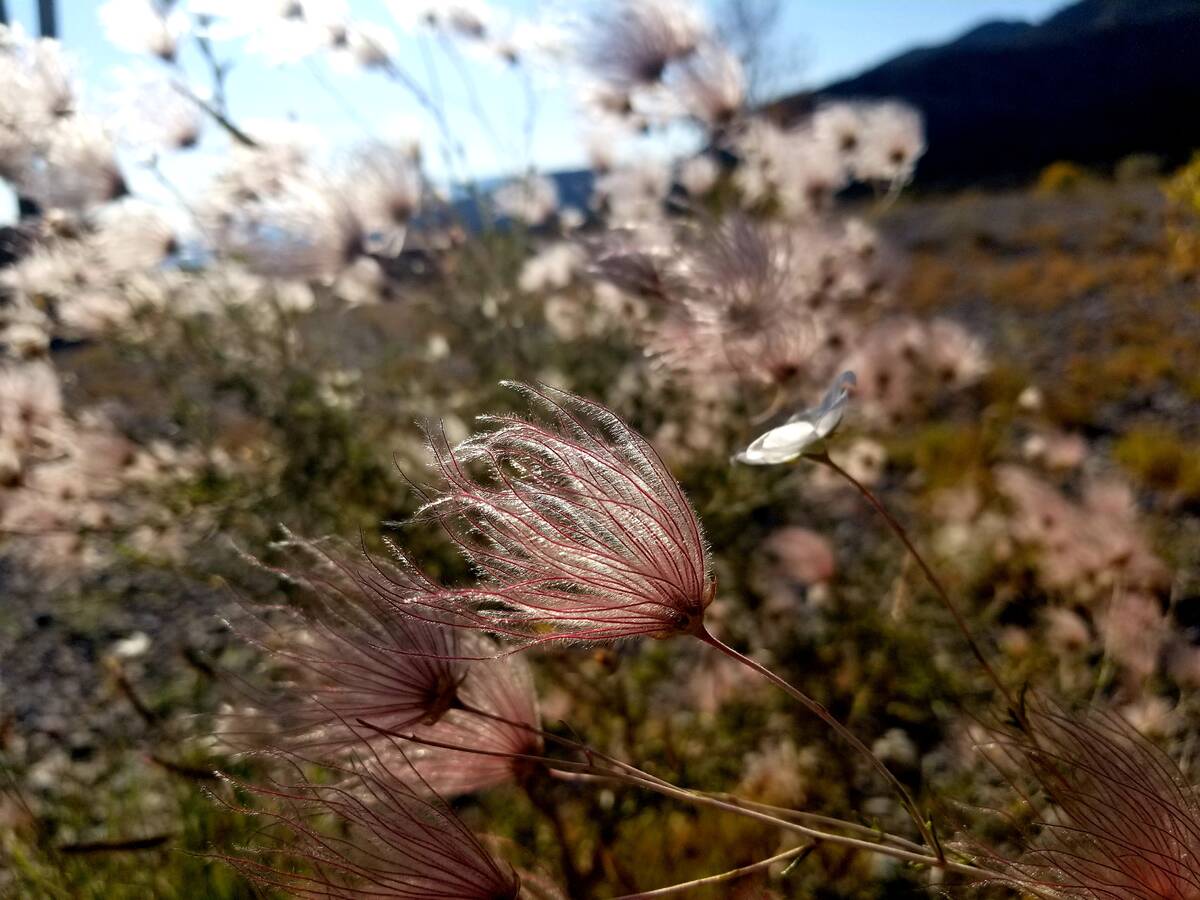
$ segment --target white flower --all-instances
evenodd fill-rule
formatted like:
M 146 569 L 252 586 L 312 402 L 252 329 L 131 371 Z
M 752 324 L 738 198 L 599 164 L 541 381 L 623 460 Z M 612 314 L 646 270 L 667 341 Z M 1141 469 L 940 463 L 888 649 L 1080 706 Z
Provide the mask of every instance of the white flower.
M 330 282 L 362 253 L 366 238 L 362 221 L 351 205 L 345 186 L 329 182 L 315 170 L 302 168 L 297 174 L 281 176 L 270 192 L 257 194 L 251 189 L 243 194 L 214 192 L 205 212 L 209 233 L 219 252 L 245 264 L 259 275 L 276 278 Z
M 710 155 L 700 155 L 691 158 L 682 163 L 679 172 L 679 181 L 690 197 L 699 197 L 705 195 L 712 189 L 720 175 L 720 169 L 717 163 Z
M 811 120 L 811 128 L 815 137 L 823 144 L 833 147 L 851 161 L 855 160 L 862 148 L 864 124 L 864 106 L 856 103 L 837 102 L 822 104 L 813 114 Z
M 367 256 L 358 258 L 343 271 L 332 285 L 332 291 L 338 298 L 351 307 L 376 304 L 380 302 L 386 288 L 387 276 L 377 261 Z
M 0 344 L 3 344 L 9 355 L 19 359 L 31 359 L 44 356 L 49 350 L 49 336 L 41 322 L 29 321 L 18 321 L 6 325 L 0 333 Z
M 50 443 L 49 437 L 58 432 L 63 419 L 63 406 L 61 386 L 57 373 L 48 362 L 38 361 L 0 366 L 0 433 L 19 450 L 25 450 L 37 445 Z
M 383 26 L 367 22 L 361 22 L 350 27 L 347 33 L 347 48 L 356 64 L 366 69 L 387 69 L 398 52 L 398 47 L 392 32 Z
M 112 97 L 114 130 L 120 139 L 149 158 L 160 151 L 192 148 L 200 141 L 203 119 L 200 108 L 196 102 L 159 70 L 150 68 L 144 67 L 119 69 L 114 73 L 121 84 Z
M 497 210 L 501 215 L 517 219 L 531 226 L 536 226 L 546 221 L 557 209 L 559 197 L 555 181 L 543 176 L 531 174 L 524 178 L 509 182 L 496 191 L 493 198 Z
M 43 210 L 54 209 L 78 211 L 113 200 L 125 194 L 127 189 L 118 166 L 112 141 L 100 123 L 89 118 L 74 116 L 57 121 L 42 136 L 47 146 L 43 154 L 30 161 L 15 180 L 23 193 L 33 199 Z
M 1044 399 L 1042 392 L 1037 386 L 1031 385 L 1023 389 L 1021 393 L 1018 395 L 1017 402 L 1018 407 L 1023 410 L 1033 412 L 1039 411 L 1043 407 Z
M 570 283 L 573 277 L 586 261 L 585 253 L 581 247 L 566 241 L 562 241 L 549 245 L 538 253 L 525 261 L 518 279 L 518 286 L 524 293 L 534 293 L 550 289 L 565 289 Z
M 462 37 L 470 39 L 481 39 L 487 35 L 491 11 L 486 4 L 480 0 L 453 0 L 453 2 L 440 4 L 440 20 L 443 27 Z
M 740 109 L 745 99 L 746 85 L 744 71 L 738 58 L 722 45 L 712 42 L 702 46 L 681 63 L 672 84 L 679 101 L 686 112 L 707 125 L 716 126 L 728 122 Z
M 888 182 L 901 186 L 911 179 L 917 162 L 925 150 L 924 126 L 921 114 L 916 110 L 898 102 L 882 102 L 865 107 L 863 111 L 863 143 L 856 162 L 857 176 L 862 180 Z
M 919 760 L 919 751 L 914 742 L 902 728 L 892 728 L 873 743 L 872 750 L 881 759 L 893 761 L 903 766 L 914 766 Z
M 108 0 L 99 8 L 99 17 L 107 38 L 114 46 L 132 53 L 146 53 L 169 61 L 175 57 L 178 44 L 188 27 L 187 16 L 180 10 L 165 12 L 150 0 Z
M 834 195 L 849 182 L 848 171 L 837 146 L 804 125 L 786 130 L 767 122 L 757 121 L 748 124 L 736 140 L 736 149 L 742 160 L 735 175 L 735 180 L 746 204 L 755 204 L 772 197 L 776 198 L 788 216 L 805 217 L 821 210 L 830 203 Z
M 0 271 L 0 285 L 9 291 L 26 306 L 30 309 L 47 306 L 47 301 L 59 301 L 65 299 L 87 281 L 88 267 L 91 261 L 78 251 L 78 244 L 64 242 L 37 246 L 17 264 Z
M 582 17 L 578 41 L 578 59 L 598 80 L 620 91 L 659 82 L 668 66 L 693 54 L 709 34 L 709 25 L 699 5 L 689 0 L 611 0 L 596 6 L 592 15 Z
M 793 461 L 819 446 L 839 425 L 856 382 L 854 372 L 844 372 L 838 377 L 817 406 L 803 411 L 791 417 L 787 422 L 762 434 L 745 450 L 735 456 L 735 461 L 753 465 L 771 465 Z
M 586 222 L 586 217 L 583 211 L 576 207 L 572 206 L 568 206 L 560 209 L 559 214 L 559 224 L 561 229 L 565 232 L 570 232 L 575 231 L 582 227 Z
M 401 31 L 413 33 L 426 29 L 442 32 L 447 35 L 477 41 L 485 39 L 492 30 L 496 12 L 483 0 L 388 0 L 388 5 Z
M 595 114 L 589 116 L 591 123 L 582 138 L 588 165 L 598 176 L 603 176 L 615 170 L 620 162 L 619 153 L 621 143 L 631 136 L 631 132 L 618 120 L 604 113 L 597 106 L 590 111 Z
M 352 158 L 349 170 L 349 201 L 369 231 L 378 234 L 385 244 L 401 243 L 404 230 L 411 218 L 420 211 L 423 188 L 418 153 L 410 142 L 377 141 L 360 148 Z M 389 240 L 397 231 L 400 241 Z
M 114 656 L 125 659 L 131 659 L 145 654 L 152 644 L 148 635 L 141 631 L 137 631 L 127 637 L 112 643 L 111 652 Z
M 249 3 L 244 0 L 190 0 L 186 5 L 187 11 L 195 20 L 197 33 L 211 40 L 220 42 L 252 38 L 260 32 L 273 30 L 283 23 L 304 22 L 304 8 L 299 0 L 259 0 Z
M 103 209 L 97 217 L 98 228 L 89 243 L 111 272 L 124 274 L 158 267 L 178 250 L 178 241 L 175 231 L 159 212 L 147 204 L 134 202 L 111 205 Z
M 594 188 L 595 197 L 606 205 L 612 223 L 619 225 L 635 224 L 652 221 L 661 217 L 663 206 L 672 185 L 672 175 L 669 165 L 662 161 L 647 159 L 636 164 L 611 171 L 597 179 Z
M 535 21 L 519 20 L 505 23 L 500 36 L 493 35 L 487 46 L 495 57 L 506 63 L 533 65 L 552 77 L 559 77 L 569 42 L 566 33 L 560 24 L 548 21 Z M 494 26 L 489 32 L 495 31 Z

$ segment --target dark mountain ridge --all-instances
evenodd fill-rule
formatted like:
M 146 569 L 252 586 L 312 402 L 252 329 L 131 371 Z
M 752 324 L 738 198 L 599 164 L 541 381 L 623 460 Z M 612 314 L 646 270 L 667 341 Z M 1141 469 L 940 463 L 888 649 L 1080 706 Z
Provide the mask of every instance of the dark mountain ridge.
M 917 182 L 930 187 L 1023 180 L 1053 161 L 1065 159 L 1104 168 L 1133 153 L 1153 153 L 1171 164 L 1183 161 L 1200 142 L 1200 0 L 1081 0 L 1037 24 L 999 20 L 978 26 L 948 44 L 911 50 L 854 77 L 828 85 L 814 93 L 789 97 L 771 106 L 771 113 L 787 121 L 797 119 L 823 99 L 895 97 L 915 105 L 925 117 L 929 149 L 917 172 Z

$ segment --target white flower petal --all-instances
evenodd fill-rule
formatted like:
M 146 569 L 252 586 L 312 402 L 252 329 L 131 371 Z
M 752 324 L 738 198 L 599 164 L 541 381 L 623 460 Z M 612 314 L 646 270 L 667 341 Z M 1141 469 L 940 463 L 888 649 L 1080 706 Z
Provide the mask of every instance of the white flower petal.
M 758 438 L 743 452 L 736 457 L 743 463 L 762 465 L 776 464 L 793 460 L 800 456 L 804 450 L 820 438 L 810 421 L 798 421 L 787 423 L 765 433 Z
M 834 382 L 818 406 L 796 414 L 784 424 L 762 434 L 745 450 L 734 457 L 735 461 L 753 465 L 773 465 L 792 461 L 803 455 L 809 448 L 821 442 L 839 426 L 857 379 L 853 372 L 844 372 Z

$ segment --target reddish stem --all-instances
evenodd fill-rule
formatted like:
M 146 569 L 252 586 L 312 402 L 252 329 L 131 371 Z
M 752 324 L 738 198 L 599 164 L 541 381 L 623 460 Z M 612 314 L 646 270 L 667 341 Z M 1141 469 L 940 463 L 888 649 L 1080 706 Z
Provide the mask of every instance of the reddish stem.
M 1024 719 L 1019 707 L 1011 693 L 994 669 L 973 636 L 965 619 L 941 582 L 908 536 L 905 530 L 873 492 L 830 458 L 826 452 L 810 457 L 833 470 L 853 486 L 881 516 L 915 561 L 949 613 L 969 646 L 972 653 L 1019 721 Z
M 836 732 L 844 740 L 869 761 L 872 766 L 889 784 L 897 794 L 929 847 L 934 850 L 939 860 L 944 860 L 943 853 L 909 791 L 878 757 L 852 732 L 821 704 L 766 667 L 730 647 L 715 637 L 702 625 L 694 635 L 700 640 L 754 671 L 787 693 Z

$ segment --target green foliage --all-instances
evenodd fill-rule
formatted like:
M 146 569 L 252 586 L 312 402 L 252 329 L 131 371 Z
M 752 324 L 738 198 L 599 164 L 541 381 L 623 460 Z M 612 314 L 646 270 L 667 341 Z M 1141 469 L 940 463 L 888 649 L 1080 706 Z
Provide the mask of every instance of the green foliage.
M 44 816 L 34 825 L 8 832 L 0 849 L 6 858 L 7 896 L 83 900 L 140 900 L 147 897 L 180 900 L 202 897 L 217 900 L 248 900 L 259 895 L 239 875 L 211 855 L 251 840 L 259 826 L 252 818 L 223 809 L 191 783 L 170 780 L 139 755 L 128 755 L 119 761 L 112 784 L 122 784 L 121 789 L 81 793 L 71 801 L 55 805 L 52 816 Z M 138 847 L 139 839 L 153 846 Z M 244 765 L 232 769 L 246 773 Z
M 1193 278 L 1200 270 L 1200 151 L 1167 181 L 1165 191 L 1169 203 L 1168 230 L 1172 260 L 1177 270 Z
M 1113 176 L 1118 183 L 1134 183 L 1154 179 L 1162 173 L 1164 165 L 1163 159 L 1153 154 L 1131 154 L 1118 161 L 1114 169 Z
M 1200 213 L 1200 152 L 1196 152 L 1188 163 L 1175 172 L 1166 186 L 1166 192 L 1169 200 L 1196 213 Z
M 1143 486 L 1191 503 L 1200 499 L 1200 450 L 1195 441 L 1186 439 L 1176 431 L 1162 424 L 1150 424 L 1135 427 L 1119 439 L 1114 448 L 1114 456 Z
M 1044 168 L 1038 177 L 1035 188 L 1038 192 L 1048 194 L 1059 194 L 1075 192 L 1086 186 L 1092 177 L 1084 167 L 1069 161 L 1057 161 Z
M 994 442 L 985 427 L 977 423 L 962 423 L 946 421 L 935 421 L 904 436 L 898 437 L 889 444 L 890 455 L 895 464 L 906 469 L 916 469 L 931 487 L 954 485 L 970 478 L 988 461 Z

